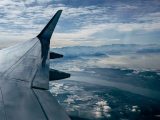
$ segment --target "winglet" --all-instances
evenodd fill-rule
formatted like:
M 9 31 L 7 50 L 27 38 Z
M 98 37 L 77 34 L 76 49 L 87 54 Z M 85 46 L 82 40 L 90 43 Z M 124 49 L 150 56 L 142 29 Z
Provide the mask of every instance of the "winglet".
M 40 33 L 37 37 L 42 41 L 44 40 L 49 42 L 53 32 L 57 23 L 62 12 L 62 10 L 58 10 L 57 12 L 45 27 Z
M 45 67 L 47 57 L 48 57 L 49 46 L 50 44 L 50 39 L 57 23 L 62 12 L 62 10 L 58 10 L 57 12 L 45 27 L 40 33 L 38 36 L 37 36 L 41 43 L 41 46 L 42 50 L 41 48 L 42 52 L 41 50 L 42 54 L 41 52 L 42 62 L 42 66 Z

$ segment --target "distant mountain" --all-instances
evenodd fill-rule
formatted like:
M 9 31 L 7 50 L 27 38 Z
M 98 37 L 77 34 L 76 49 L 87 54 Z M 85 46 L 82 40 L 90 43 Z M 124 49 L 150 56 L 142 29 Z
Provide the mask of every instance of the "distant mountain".
M 137 54 L 140 53 L 160 53 L 160 45 L 151 44 L 147 45 L 128 44 L 112 44 L 114 45 L 110 45 L 96 46 L 97 47 L 93 46 L 74 46 L 70 47 L 56 48 L 51 48 L 51 51 L 57 52 L 63 54 L 64 54 L 65 58 L 69 58 L 86 57 L 101 57 L 105 56 L 105 57 L 109 55 L 128 54 L 133 53 Z
M 151 48 L 153 49 L 149 48 L 147 49 L 143 49 L 136 52 L 139 53 L 160 53 L 160 48 Z

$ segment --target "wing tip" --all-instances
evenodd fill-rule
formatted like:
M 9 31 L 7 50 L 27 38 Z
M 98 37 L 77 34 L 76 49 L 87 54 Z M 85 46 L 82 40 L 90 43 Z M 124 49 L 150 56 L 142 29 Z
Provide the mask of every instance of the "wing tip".
M 46 40 L 49 41 L 56 26 L 62 12 L 62 10 L 58 10 L 52 18 L 44 28 L 37 36 L 38 37 L 40 41 Z

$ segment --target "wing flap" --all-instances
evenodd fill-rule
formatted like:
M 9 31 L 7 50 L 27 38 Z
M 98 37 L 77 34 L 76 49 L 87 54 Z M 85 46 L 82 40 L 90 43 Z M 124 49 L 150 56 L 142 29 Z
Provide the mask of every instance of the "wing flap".
M 46 89 L 46 90 L 49 89 L 49 67 L 47 63 L 45 67 L 43 67 L 40 65 L 39 65 L 36 73 L 33 81 L 32 82 L 31 87 L 33 88 Z
M 64 110 L 59 104 L 58 102 L 52 95 L 49 91 L 42 90 L 36 89 L 34 89 L 34 91 L 40 103 L 44 110 L 46 115 L 47 115 L 48 120 L 70 120 L 70 119 L 67 114 Z

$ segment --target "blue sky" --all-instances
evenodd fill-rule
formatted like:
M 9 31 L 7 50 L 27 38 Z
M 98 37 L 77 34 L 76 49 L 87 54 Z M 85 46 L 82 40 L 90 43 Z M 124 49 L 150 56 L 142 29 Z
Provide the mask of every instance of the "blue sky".
M 160 44 L 160 0 L 1 0 L 0 3 L 0 41 L 1 43 L 0 48 L 5 47 L 15 43 L 35 37 L 42 29 L 51 18 L 57 10 L 62 9 L 63 12 L 54 34 L 52 38 L 53 39 L 51 43 L 52 47 L 77 46 L 96 46 L 112 44 Z

